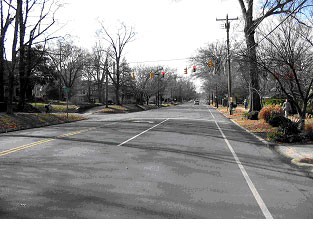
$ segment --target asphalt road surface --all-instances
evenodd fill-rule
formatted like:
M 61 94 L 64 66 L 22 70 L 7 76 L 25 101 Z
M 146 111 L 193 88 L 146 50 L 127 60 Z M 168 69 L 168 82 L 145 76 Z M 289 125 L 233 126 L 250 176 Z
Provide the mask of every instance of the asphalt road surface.
M 313 180 L 282 161 L 280 156 L 250 134 L 242 130 L 215 110 L 203 104 L 197 106 L 189 103 L 183 105 L 129 114 L 91 115 L 89 120 L 72 123 L 15 132 L 0 135 L 0 170 L 1 174 L 0 201 L 0 218 L 213 218 L 217 219 L 236 218 L 264 219 L 295 218 L 313 218 Z

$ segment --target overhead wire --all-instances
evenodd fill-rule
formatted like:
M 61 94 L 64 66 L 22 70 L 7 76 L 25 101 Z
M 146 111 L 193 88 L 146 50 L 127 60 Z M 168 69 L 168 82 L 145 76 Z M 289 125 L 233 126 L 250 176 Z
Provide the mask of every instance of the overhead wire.
M 272 33 L 283 23 L 293 14 L 306 2 L 304 0 L 301 4 L 300 3 L 296 9 L 295 9 L 284 19 L 275 27 L 265 36 L 259 41 L 255 44 L 255 46 L 262 42 L 264 39 L 268 39 L 267 37 Z
M 143 63 L 158 62 L 164 62 L 171 61 L 186 60 L 190 59 L 193 57 L 188 57 L 186 58 L 171 59 L 156 60 L 150 61 L 144 61 L 130 62 L 127 63 Z
M 296 9 L 295 9 L 283 20 L 273 29 L 265 36 L 259 41 L 254 45 L 254 47 L 256 46 L 269 36 L 272 33 L 283 23 L 293 14 L 306 2 L 304 0 L 301 4 L 300 3 Z M 193 58 L 194 57 L 185 57 L 187 58 L 170 59 L 159 60 L 143 61 L 129 62 L 131 65 L 131 63 L 135 64 L 146 63 L 163 62 L 175 61 L 184 60 L 189 60 Z M 253 27 L 257 27 L 262 21 L 261 19 L 256 25 L 250 26 L 249 30 L 250 29 Z

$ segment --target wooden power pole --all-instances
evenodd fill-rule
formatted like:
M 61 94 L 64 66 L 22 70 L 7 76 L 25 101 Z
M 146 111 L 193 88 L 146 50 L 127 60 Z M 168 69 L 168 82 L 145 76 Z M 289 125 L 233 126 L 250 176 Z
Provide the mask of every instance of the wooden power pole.
M 230 115 L 232 115 L 231 99 L 232 95 L 231 88 L 231 73 L 230 56 L 230 46 L 229 37 L 230 21 L 237 20 L 238 20 L 238 16 L 237 18 L 228 18 L 228 13 L 226 16 L 226 19 L 216 19 L 216 21 L 226 21 L 225 26 L 227 34 L 227 55 L 228 73 L 228 104 Z

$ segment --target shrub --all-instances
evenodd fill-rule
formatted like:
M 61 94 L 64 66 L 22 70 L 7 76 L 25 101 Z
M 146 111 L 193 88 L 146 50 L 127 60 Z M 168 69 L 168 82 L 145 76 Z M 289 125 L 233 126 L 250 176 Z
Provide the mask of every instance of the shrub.
M 285 134 L 288 135 L 297 134 L 301 133 L 301 132 L 298 127 L 299 127 L 299 123 L 295 122 L 292 121 L 288 119 L 288 121 L 281 123 L 283 124 L 279 127 L 282 128 Z
M 309 140 L 313 141 L 313 127 L 309 125 L 308 124 L 305 128 L 306 132 L 306 138 Z
M 277 131 L 269 135 L 269 138 L 275 141 L 280 142 L 289 143 L 300 142 L 304 140 L 305 138 L 305 136 L 301 134 L 301 132 L 298 128 L 298 123 L 292 121 L 288 119 L 286 121 L 282 122 Z
M 265 104 L 266 106 L 270 105 L 273 106 L 278 105 L 282 105 L 285 101 L 285 99 L 266 99 Z
M 259 112 L 257 111 L 254 111 L 250 112 L 246 114 L 245 115 L 247 119 L 252 120 L 258 120 L 258 118 Z
M 313 164 L 313 159 L 311 158 L 303 158 L 305 159 L 301 159 L 300 162 L 302 163 Z
M 303 142 L 301 141 L 305 140 L 305 136 L 299 134 L 287 135 L 286 135 L 282 129 L 280 129 L 276 132 L 272 133 L 269 134 L 269 138 L 277 142 L 290 143 L 299 142 Z
M 275 127 L 279 127 L 279 126 L 283 125 L 283 123 L 290 121 L 288 118 L 286 118 L 280 114 L 275 114 L 271 117 L 270 117 L 268 122 L 271 126 Z
M 259 119 L 264 119 L 268 124 L 269 122 L 269 121 L 272 117 L 281 115 L 283 114 L 283 110 L 282 110 L 281 106 L 277 105 L 273 106 L 272 105 L 268 105 L 268 106 L 263 107 L 259 114 Z

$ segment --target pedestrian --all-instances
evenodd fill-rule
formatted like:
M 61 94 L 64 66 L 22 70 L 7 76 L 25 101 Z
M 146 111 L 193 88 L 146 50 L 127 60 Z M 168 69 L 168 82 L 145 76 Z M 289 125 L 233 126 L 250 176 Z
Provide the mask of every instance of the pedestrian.
M 285 117 L 288 118 L 289 114 L 291 110 L 291 105 L 288 101 L 288 99 L 286 99 L 286 100 L 283 104 L 282 108 L 284 112 Z
M 48 107 L 50 113 L 52 110 L 52 106 L 50 102 L 49 101 Z
M 246 110 L 248 107 L 248 103 L 246 98 L 244 101 L 244 106 Z
M 51 103 L 48 103 L 48 105 L 45 105 L 45 109 L 46 113 L 48 113 L 52 111 L 52 108 Z

